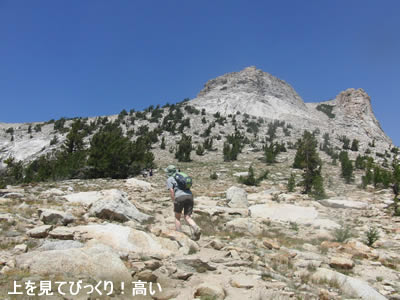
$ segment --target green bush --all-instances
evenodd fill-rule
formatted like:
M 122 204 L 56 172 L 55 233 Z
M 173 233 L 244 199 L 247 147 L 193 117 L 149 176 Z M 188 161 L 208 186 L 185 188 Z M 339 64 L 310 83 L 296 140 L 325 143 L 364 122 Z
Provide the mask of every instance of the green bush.
M 343 243 L 344 242 L 353 236 L 352 231 L 350 225 L 347 225 L 343 226 L 343 224 L 340 228 L 336 228 L 334 231 L 334 233 L 335 241 Z
M 366 235 L 366 239 L 365 241 L 366 245 L 371 246 L 380 238 L 380 235 L 378 229 L 375 227 L 371 226 L 365 234 Z
M 218 178 L 218 176 L 216 172 L 214 172 L 210 174 L 210 179 L 215 180 L 219 179 Z
M 334 106 L 326 104 L 321 104 L 317 106 L 316 109 L 324 113 L 330 118 L 335 118 L 335 114 L 332 113 Z

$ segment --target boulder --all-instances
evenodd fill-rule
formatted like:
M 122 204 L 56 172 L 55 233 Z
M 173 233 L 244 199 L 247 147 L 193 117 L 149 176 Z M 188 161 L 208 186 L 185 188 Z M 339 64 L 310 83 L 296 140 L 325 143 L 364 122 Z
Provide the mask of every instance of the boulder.
M 368 206 L 368 204 L 364 202 L 338 198 L 330 198 L 332 199 L 328 199 L 320 200 L 319 203 L 327 207 L 335 208 L 354 209 L 366 209 Z
M 232 208 L 247 208 L 248 206 L 247 193 L 244 189 L 233 186 L 226 191 L 226 197 L 228 202 L 228 206 Z
M 135 178 L 129 178 L 131 179 L 127 179 L 125 185 L 136 190 L 143 191 L 151 191 L 152 189 L 152 188 L 151 184 L 145 181 L 139 180 Z
M 327 281 L 334 281 L 341 290 L 346 294 L 355 296 L 362 299 L 369 300 L 386 300 L 386 298 L 365 282 L 359 279 L 354 278 L 350 277 L 338 272 L 324 268 L 319 268 L 311 277 L 312 281 L 316 282 Z
M 78 241 L 70 240 L 45 240 L 43 244 L 39 247 L 34 250 L 37 251 L 41 251 L 60 250 L 65 250 L 73 248 L 80 248 L 84 247 L 84 244 Z
M 39 251 L 34 251 L 23 254 L 16 257 L 16 266 L 22 269 L 29 268 L 30 273 L 47 276 L 49 274 L 64 276 L 63 275 L 71 276 L 74 278 L 93 278 L 97 280 L 102 280 L 123 281 L 128 282 L 132 279 L 128 270 L 117 254 L 114 253 L 110 247 L 98 243 L 96 244 L 88 245 L 82 248 L 73 248 L 65 250 Z
M 53 225 L 44 225 L 42 226 L 36 227 L 28 231 L 27 230 L 27 235 L 34 238 L 43 238 L 47 237 L 49 232 L 53 229 Z
M 74 239 L 74 230 L 70 227 L 58 227 L 49 232 L 49 235 L 51 238 L 65 240 L 70 240 Z
M 258 235 L 262 234 L 263 230 L 263 226 L 260 223 L 253 219 L 249 218 L 235 218 L 225 224 L 225 228 L 229 231 L 234 232 L 245 233 L 245 234 L 249 233 L 253 235 Z
M 104 219 L 114 220 L 123 222 L 133 220 L 140 222 L 150 221 L 154 218 L 152 216 L 142 213 L 127 199 L 127 194 L 118 190 L 114 189 L 113 190 L 103 191 L 102 197 L 90 205 L 89 216 L 92 216 Z
M 209 264 L 205 261 L 197 257 L 191 257 L 189 258 L 175 260 L 175 263 L 178 267 L 187 272 L 192 272 L 203 273 L 207 271 L 215 271 L 216 269 L 217 268 Z
M 89 240 L 93 239 L 111 247 L 118 252 L 125 253 L 134 252 L 142 255 L 160 257 L 166 257 L 172 254 L 169 250 L 165 249 L 156 239 L 156 237 L 151 234 L 131 228 L 126 226 L 114 224 L 92 224 L 90 225 L 84 225 L 71 228 L 78 235 L 84 240 Z
M 256 282 L 257 282 L 257 278 L 252 277 L 241 274 L 237 275 L 235 275 L 231 276 L 230 280 L 230 284 L 232 287 L 239 288 L 250 289 L 254 287 Z
M 330 267 L 335 268 L 342 269 L 346 269 L 348 270 L 353 268 L 354 266 L 354 262 L 350 259 L 342 257 L 332 257 L 329 263 Z
M 220 300 L 226 299 L 225 298 L 225 292 L 222 286 L 220 285 L 216 282 L 205 282 L 196 287 L 196 289 L 194 295 L 194 297 L 206 298 L 207 297 L 211 299 Z
M 260 204 L 254 205 L 249 207 L 250 214 L 252 218 L 259 218 L 268 219 L 276 221 L 293 222 L 300 224 L 307 225 L 311 225 L 315 227 L 321 227 L 331 229 L 340 227 L 340 225 L 333 221 L 326 219 L 318 218 L 318 213 L 315 207 L 308 207 L 300 206 L 289 204 L 282 204 L 269 201 L 265 204 Z
M 272 249 L 279 250 L 280 248 L 280 246 L 277 241 L 272 240 L 267 238 L 264 238 L 263 241 L 263 245 L 269 249 L 272 250 Z
M 184 233 L 173 230 L 161 228 L 158 234 L 160 238 L 158 238 L 158 240 L 162 245 L 166 245 L 166 249 L 167 248 L 169 247 L 164 243 L 163 239 L 168 239 L 176 242 L 178 246 L 178 251 L 182 254 L 191 254 L 199 251 L 199 247 L 198 244 L 191 239 L 185 234 Z
M 47 224 L 56 225 L 54 224 L 66 225 L 73 222 L 75 218 L 69 213 L 52 209 L 49 209 L 41 208 L 37 210 L 41 221 L 46 224 Z
M 67 200 L 68 202 L 73 203 L 78 203 L 83 205 L 88 206 L 102 198 L 103 194 L 104 191 L 91 191 L 89 192 L 82 192 L 66 195 L 63 198 Z

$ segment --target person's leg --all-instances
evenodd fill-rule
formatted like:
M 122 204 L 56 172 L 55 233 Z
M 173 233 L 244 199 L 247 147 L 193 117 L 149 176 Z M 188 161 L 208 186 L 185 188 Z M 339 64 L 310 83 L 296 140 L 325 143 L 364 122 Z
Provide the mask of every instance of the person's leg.
M 180 231 L 182 231 L 181 226 L 180 217 L 181 219 L 181 213 L 179 213 L 175 212 L 175 227 L 176 231 L 182 232 Z
M 185 199 L 184 208 L 184 218 L 187 223 L 193 228 L 194 232 L 194 239 L 197 240 L 200 238 L 201 232 L 201 231 L 199 227 L 191 217 L 193 210 L 193 197 L 189 197 L 186 201 Z
M 183 204 L 181 201 L 177 201 L 177 199 L 176 198 L 174 204 L 175 222 L 175 227 L 176 231 L 182 232 L 181 224 L 180 220 L 183 208 Z

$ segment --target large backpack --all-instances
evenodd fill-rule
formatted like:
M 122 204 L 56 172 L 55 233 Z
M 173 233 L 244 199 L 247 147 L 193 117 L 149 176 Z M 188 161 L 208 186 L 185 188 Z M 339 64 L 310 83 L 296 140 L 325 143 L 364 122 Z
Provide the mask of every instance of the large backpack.
M 192 178 L 188 175 L 182 172 L 178 172 L 174 174 L 174 178 L 176 181 L 179 189 L 182 190 L 188 190 L 191 188 L 192 184 Z

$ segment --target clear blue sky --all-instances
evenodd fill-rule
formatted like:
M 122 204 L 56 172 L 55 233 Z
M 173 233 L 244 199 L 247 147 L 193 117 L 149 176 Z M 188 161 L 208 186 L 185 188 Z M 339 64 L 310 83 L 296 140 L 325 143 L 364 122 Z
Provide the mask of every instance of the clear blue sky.
M 150 105 L 170 103 L 195 97 L 206 81 L 228 72 L 238 71 L 248 66 L 253 65 L 288 82 L 306 102 L 332 99 L 341 91 L 351 87 L 364 89 L 371 97 L 374 111 L 383 128 L 396 145 L 400 145 L 400 6 L 399 0 L 348 0 L 323 1 L 319 0 L 241 1 L 230 0 L 208 1 L 181 1 L 85 0 L 81 1 L 51 0 L 20 1 L 16 0 L 0 0 L 0 122 L 22 122 L 45 121 L 62 117 L 91 116 L 115 114 L 124 109 L 142 109 Z

